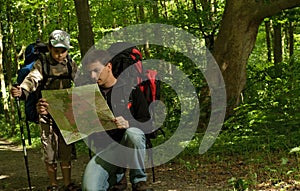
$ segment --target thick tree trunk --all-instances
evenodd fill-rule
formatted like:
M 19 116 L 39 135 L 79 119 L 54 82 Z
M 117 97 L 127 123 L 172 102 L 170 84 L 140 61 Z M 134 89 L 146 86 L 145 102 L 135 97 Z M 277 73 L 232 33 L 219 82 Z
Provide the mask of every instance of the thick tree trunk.
M 290 1 L 283 0 L 271 1 L 267 3 L 263 1 L 246 1 L 248 2 L 232 0 L 227 0 L 219 33 L 215 43 L 213 54 L 222 72 L 225 83 L 227 96 L 227 117 L 233 113 L 233 109 L 240 103 L 240 95 L 246 83 L 246 65 L 255 43 L 258 31 L 258 28 L 265 17 L 271 16 L 285 9 L 295 7 L 300 5 L 300 0 L 288 0 Z
M 88 0 L 74 0 L 77 18 L 78 19 L 79 33 L 78 42 L 79 40 L 79 45 L 81 53 L 81 57 L 83 57 L 88 50 L 94 45 L 94 34 L 92 30 L 92 26 L 91 22 L 89 5 L 88 4 Z
M 233 110 L 239 103 L 240 99 L 240 95 L 245 85 L 246 81 L 246 63 L 255 43 L 256 38 L 259 26 L 262 20 L 254 20 L 251 15 L 247 11 L 243 10 L 239 7 L 234 6 L 233 3 L 228 3 L 227 7 L 224 14 L 222 21 L 222 25 L 220 29 L 220 32 L 215 42 L 215 48 L 213 54 L 222 72 L 226 87 L 228 109 L 227 109 L 229 116 Z

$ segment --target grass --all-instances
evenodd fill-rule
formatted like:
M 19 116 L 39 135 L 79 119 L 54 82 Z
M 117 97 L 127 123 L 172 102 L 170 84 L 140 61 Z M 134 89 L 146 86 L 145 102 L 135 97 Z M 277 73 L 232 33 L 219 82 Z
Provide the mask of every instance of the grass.
M 299 186 L 299 151 L 298 147 L 299 141 L 299 132 L 295 127 L 285 127 L 284 131 L 279 128 L 256 128 L 258 127 L 235 129 L 227 129 L 222 131 L 211 148 L 207 152 L 202 155 L 198 154 L 199 147 L 203 134 L 199 133 L 190 143 L 180 155 L 173 160 L 181 165 L 188 171 L 193 171 L 204 174 L 203 169 L 209 169 L 212 175 L 221 181 L 226 183 L 227 190 L 261 190 L 271 188 L 278 190 L 284 190 L 297 187 Z M 289 152 L 294 148 L 294 152 Z

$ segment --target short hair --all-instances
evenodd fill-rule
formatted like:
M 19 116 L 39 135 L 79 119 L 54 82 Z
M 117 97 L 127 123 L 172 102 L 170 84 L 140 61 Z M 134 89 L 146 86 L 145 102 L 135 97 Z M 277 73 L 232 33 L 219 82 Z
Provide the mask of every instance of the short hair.
M 82 61 L 82 65 L 85 66 L 86 66 L 92 63 L 99 61 L 101 64 L 106 65 L 111 61 L 111 57 L 109 53 L 107 51 L 99 49 L 92 49 L 85 55 Z

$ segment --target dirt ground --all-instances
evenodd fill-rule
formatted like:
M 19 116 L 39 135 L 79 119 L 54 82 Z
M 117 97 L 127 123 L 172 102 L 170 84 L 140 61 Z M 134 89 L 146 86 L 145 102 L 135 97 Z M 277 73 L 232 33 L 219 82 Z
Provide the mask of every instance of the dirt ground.
M 249 167 L 238 159 L 230 160 L 230 165 L 223 163 L 215 163 L 203 162 L 196 168 L 192 168 L 189 171 L 187 167 L 181 164 L 171 163 L 165 164 L 155 168 L 155 173 L 156 181 L 152 183 L 152 176 L 151 169 L 147 170 L 149 177 L 149 184 L 153 187 L 155 191 L 196 191 L 233 190 L 233 186 L 228 183 L 229 179 L 234 176 L 247 178 Z M 27 176 L 24 159 L 24 154 L 22 147 L 14 145 L 7 141 L 0 138 L 0 191 L 22 191 L 29 190 Z M 33 191 L 45 191 L 48 184 L 48 180 L 43 163 L 41 159 L 41 153 L 39 149 L 27 149 L 28 162 L 30 174 L 30 178 Z M 284 190 L 300 190 L 300 183 L 296 181 L 284 182 L 285 181 L 275 183 L 264 181 L 259 181 L 259 179 L 263 179 L 264 174 L 258 175 L 256 188 L 251 190 L 265 190 L 269 191 Z M 72 164 L 72 176 L 73 182 L 80 184 L 82 179 L 83 172 L 87 163 L 90 160 L 88 154 L 81 154 Z M 58 175 L 59 183 L 62 185 L 61 171 L 58 171 Z M 130 182 L 127 191 L 131 190 Z
M 21 146 L 17 146 L 7 141 L 0 138 L 0 191 L 22 191 L 29 190 L 27 174 L 24 157 L 24 153 Z M 200 178 L 190 177 L 189 173 L 183 171 L 170 164 L 154 168 L 156 181 L 152 183 L 152 176 L 151 169 L 147 170 L 149 178 L 149 184 L 153 187 L 155 191 L 160 190 L 172 191 L 199 190 L 211 190 L 207 188 L 203 189 L 200 186 Z M 31 185 L 33 191 L 45 191 L 48 184 L 48 179 L 46 173 L 45 168 L 41 159 L 41 153 L 39 149 L 27 149 L 27 154 Z M 80 185 L 82 178 L 83 172 L 87 163 L 89 160 L 89 156 L 83 154 L 76 157 L 78 158 L 72 162 L 72 177 L 73 181 Z M 61 185 L 63 184 L 60 170 L 58 167 L 58 178 Z M 130 191 L 131 186 L 129 182 L 128 187 L 128 191 Z

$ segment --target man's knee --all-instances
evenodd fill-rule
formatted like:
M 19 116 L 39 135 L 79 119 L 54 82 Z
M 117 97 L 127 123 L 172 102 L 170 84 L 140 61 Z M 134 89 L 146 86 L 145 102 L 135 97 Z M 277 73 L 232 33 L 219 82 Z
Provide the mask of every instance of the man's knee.
M 90 191 L 98 191 L 107 190 L 109 186 L 108 181 L 107 181 L 109 176 L 108 172 L 95 162 L 95 155 L 89 162 L 86 167 L 85 172 L 83 178 L 83 182 L 82 184 L 83 190 Z
M 128 128 L 125 133 L 126 136 L 133 144 L 138 145 L 144 146 L 145 144 L 145 136 L 142 130 L 139 129 L 134 127 L 130 127 L 132 128 Z

